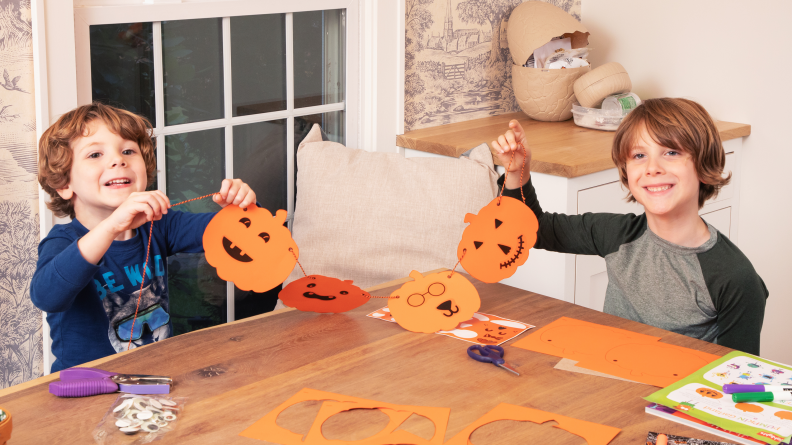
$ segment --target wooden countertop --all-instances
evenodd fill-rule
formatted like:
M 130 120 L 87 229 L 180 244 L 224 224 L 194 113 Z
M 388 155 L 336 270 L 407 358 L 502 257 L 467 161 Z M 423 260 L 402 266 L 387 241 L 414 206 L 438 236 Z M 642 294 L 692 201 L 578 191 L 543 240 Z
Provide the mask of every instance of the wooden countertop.
M 175 383 L 171 396 L 188 398 L 185 411 L 159 444 L 261 444 L 238 434 L 300 390 L 310 388 L 391 403 L 451 408 L 446 441 L 503 401 L 623 429 L 610 445 L 644 443 L 648 431 L 671 431 L 679 435 L 719 441 L 718 437 L 644 412 L 645 397 L 658 389 L 653 386 L 553 369 L 560 358 L 504 345 L 508 362 L 522 375 L 518 377 L 507 371 L 471 360 L 464 351 L 470 344 L 450 337 L 408 332 L 398 325 L 365 316 L 386 304 L 385 300 L 374 300 L 343 314 L 322 314 L 284 310 L 182 335 L 85 364 L 114 372 L 169 375 Z M 13 428 L 10 444 L 92 444 L 91 433 L 119 394 L 109 394 L 80 398 L 58 398 L 48 393 L 48 382 L 58 378 L 58 373 L 0 391 L 0 405 L 12 414 Z M 564 316 L 661 337 L 664 342 L 722 355 L 731 349 L 501 284 L 486 284 L 470 278 L 481 296 L 481 312 L 495 314 L 541 327 Z M 534 443 L 581 443 L 580 438 L 550 426 L 519 422 L 498 422 L 474 432 L 474 443 L 524 443 L 527 436 Z M 322 426 L 327 438 L 357 440 L 370 436 L 384 427 L 383 417 L 362 409 L 338 414 Z M 309 403 L 286 410 L 277 422 L 292 431 L 307 432 L 317 412 L 318 403 Z M 405 422 L 403 428 L 420 436 L 432 436 L 434 425 L 415 417 L 416 423 Z M 374 295 L 387 295 L 399 286 L 393 282 Z
M 611 158 L 611 147 L 615 132 L 595 130 L 576 126 L 572 120 L 561 122 L 543 122 L 530 119 L 523 112 L 517 112 L 463 122 L 416 130 L 397 136 L 396 141 L 397 146 L 454 157 L 458 157 L 468 150 L 483 143 L 489 144 L 508 129 L 508 122 L 512 119 L 518 119 L 525 130 L 532 152 L 531 171 L 564 177 L 572 178 L 614 168 Z M 751 125 L 718 121 L 717 125 L 722 141 L 748 136 L 751 132 Z

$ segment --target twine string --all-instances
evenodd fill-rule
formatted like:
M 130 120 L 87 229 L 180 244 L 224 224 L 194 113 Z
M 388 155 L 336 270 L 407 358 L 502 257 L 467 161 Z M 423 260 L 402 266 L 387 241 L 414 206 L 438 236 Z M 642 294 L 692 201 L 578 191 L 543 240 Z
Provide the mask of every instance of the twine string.
M 134 330 L 144 286 L 147 267 L 150 255 L 150 248 L 153 231 L 153 227 L 154 219 L 150 223 L 150 228 L 146 251 L 146 257 L 143 269 L 143 278 L 141 281 L 141 285 L 131 328 L 130 333 L 130 339 L 127 348 L 128 351 L 131 347 Z M 184 204 L 216 195 L 220 194 L 217 192 L 194 198 L 170 205 L 172 207 Z
M 510 166 L 514 159 L 516 151 L 513 151 L 510 161 L 506 169 L 504 176 L 504 181 L 500 192 L 498 198 L 497 206 L 500 206 L 502 197 L 505 189 L 506 181 L 508 177 L 509 171 Z M 524 155 L 522 165 L 520 172 L 520 184 L 522 184 L 523 177 L 527 158 L 527 151 L 520 142 L 518 145 L 518 150 L 522 149 Z M 521 185 L 520 190 L 523 202 L 524 203 L 526 202 L 522 186 Z

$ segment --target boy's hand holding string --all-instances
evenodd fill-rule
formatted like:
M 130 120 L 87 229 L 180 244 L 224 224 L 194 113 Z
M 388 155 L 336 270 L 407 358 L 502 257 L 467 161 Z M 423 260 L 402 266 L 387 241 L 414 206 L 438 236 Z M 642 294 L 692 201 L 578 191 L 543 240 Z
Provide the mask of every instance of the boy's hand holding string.
M 497 141 L 492 141 L 491 146 L 496 151 L 496 155 L 501 164 L 509 173 L 506 178 L 505 186 L 509 189 L 516 189 L 521 187 L 529 181 L 530 177 L 531 151 L 526 138 L 523 129 L 517 120 L 511 120 L 509 123 L 509 131 L 498 137 Z M 521 177 L 519 174 L 520 169 L 523 168 L 523 158 L 525 157 L 524 171 L 522 175 L 522 184 L 520 181 Z M 520 146 L 524 147 L 524 152 Z

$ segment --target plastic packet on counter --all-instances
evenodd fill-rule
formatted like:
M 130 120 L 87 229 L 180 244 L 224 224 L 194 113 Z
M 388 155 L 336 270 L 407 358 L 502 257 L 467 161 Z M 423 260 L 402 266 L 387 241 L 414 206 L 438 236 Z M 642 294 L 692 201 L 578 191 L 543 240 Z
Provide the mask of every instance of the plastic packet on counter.
M 93 432 L 93 438 L 98 445 L 132 445 L 145 444 L 161 438 L 175 427 L 175 423 L 183 415 L 186 402 L 186 397 L 170 397 L 162 395 L 151 396 L 132 394 L 122 394 L 113 403 Z
M 547 58 L 544 62 L 544 67 L 551 69 L 556 68 L 556 69 L 565 68 L 574 68 L 588 65 L 587 58 L 589 54 L 590 48 L 586 47 L 582 47 L 584 48 L 558 50 L 549 56 Z M 579 61 L 577 66 L 566 66 L 564 62 L 572 59 L 583 59 L 584 64 L 579 64 Z M 561 61 L 560 65 L 555 63 Z M 555 66 L 551 66 L 551 64 L 557 64 Z M 571 64 L 568 61 L 567 64 Z

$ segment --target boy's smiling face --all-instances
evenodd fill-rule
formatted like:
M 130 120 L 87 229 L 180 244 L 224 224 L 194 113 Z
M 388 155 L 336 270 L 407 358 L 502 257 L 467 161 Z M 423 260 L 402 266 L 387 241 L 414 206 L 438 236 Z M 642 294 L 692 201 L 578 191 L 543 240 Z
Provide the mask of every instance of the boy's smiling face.
M 70 145 L 73 151 L 69 185 L 65 188 L 57 191 L 62 198 L 74 201 L 75 216 L 84 223 L 88 220 L 103 219 L 107 217 L 128 198 L 131 193 L 145 191 L 147 184 L 147 174 L 145 162 L 137 142 L 124 139 L 107 128 L 103 121 L 96 119 L 88 124 L 88 134 L 74 140 Z
M 654 141 L 644 126 L 642 125 L 635 143 L 626 162 L 626 168 L 629 190 L 638 202 L 644 206 L 647 215 L 666 217 L 682 216 L 689 212 L 698 213 L 699 180 L 692 157 L 689 153 L 661 146 Z

